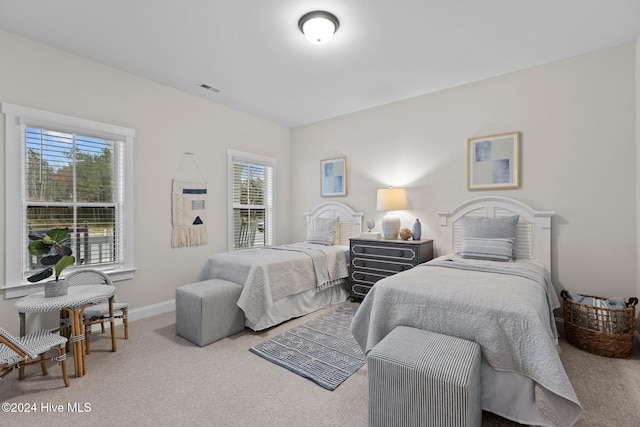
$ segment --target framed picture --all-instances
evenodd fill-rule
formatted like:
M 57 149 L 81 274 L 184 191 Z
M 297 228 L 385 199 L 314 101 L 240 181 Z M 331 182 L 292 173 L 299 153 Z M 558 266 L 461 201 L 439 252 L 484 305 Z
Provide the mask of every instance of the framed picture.
M 346 157 L 322 160 L 321 161 L 321 193 L 322 197 L 342 196 L 347 196 L 347 161 Z
M 508 189 L 520 187 L 520 131 L 505 133 L 468 138 L 467 155 L 467 184 L 468 190 Z

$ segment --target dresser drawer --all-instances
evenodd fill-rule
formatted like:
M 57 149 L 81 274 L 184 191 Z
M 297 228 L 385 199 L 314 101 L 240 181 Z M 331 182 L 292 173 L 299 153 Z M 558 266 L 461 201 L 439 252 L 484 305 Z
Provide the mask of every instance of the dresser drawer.
M 385 274 L 384 272 L 376 271 L 366 272 L 368 271 L 355 270 L 350 274 L 351 283 L 358 283 L 363 284 L 372 285 L 381 279 L 390 276 L 395 273 L 391 273 Z
M 364 271 L 369 270 L 377 270 L 381 272 L 388 272 L 392 274 L 398 273 L 412 268 L 414 264 L 406 262 L 397 262 L 374 258 L 365 258 L 357 257 L 352 259 L 352 266 L 354 271 L 360 270 Z
M 353 295 L 360 297 L 364 297 L 369 292 L 372 287 L 373 286 L 367 285 L 357 284 L 353 284 L 351 288 L 351 291 Z
M 417 254 L 415 249 L 411 247 L 385 246 L 380 246 L 373 244 L 363 244 L 357 243 L 352 245 L 352 255 L 365 255 L 369 257 L 376 257 L 394 260 L 406 260 L 410 262 L 415 262 L 417 259 Z

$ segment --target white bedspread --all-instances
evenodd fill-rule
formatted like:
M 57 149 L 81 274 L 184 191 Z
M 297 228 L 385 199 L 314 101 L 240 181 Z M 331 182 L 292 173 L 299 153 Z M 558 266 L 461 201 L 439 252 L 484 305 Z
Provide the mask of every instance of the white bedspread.
M 215 254 L 208 258 L 200 272 L 199 280 L 220 279 L 231 281 L 244 286 L 238 304 L 251 324 L 257 322 L 277 300 L 304 292 L 314 288 L 321 289 L 332 284 L 335 280 L 348 277 L 347 260 L 348 246 L 328 246 L 303 243 L 295 243 L 290 245 L 241 250 Z
M 456 256 L 447 256 L 386 278 L 376 283 L 363 301 L 351 324 L 352 333 L 365 352 L 369 351 L 397 326 L 404 325 L 471 340 L 481 345 L 483 357 L 490 366 L 499 371 L 516 372 L 535 381 L 535 407 L 551 425 L 572 426 L 580 416 L 582 409 L 564 369 L 558 354 L 557 335 L 551 311 L 558 302 L 551 283 L 541 267 L 527 262 L 502 263 L 465 260 Z

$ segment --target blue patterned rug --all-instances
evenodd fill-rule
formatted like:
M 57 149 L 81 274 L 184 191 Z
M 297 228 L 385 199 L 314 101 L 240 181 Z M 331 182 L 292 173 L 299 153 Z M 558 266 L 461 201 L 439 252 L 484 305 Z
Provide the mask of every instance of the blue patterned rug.
M 276 336 L 249 349 L 252 352 L 303 377 L 307 378 L 328 390 L 334 390 L 351 375 L 359 369 L 365 362 L 365 356 L 350 332 L 350 324 L 357 308 L 350 305 L 345 305 Z

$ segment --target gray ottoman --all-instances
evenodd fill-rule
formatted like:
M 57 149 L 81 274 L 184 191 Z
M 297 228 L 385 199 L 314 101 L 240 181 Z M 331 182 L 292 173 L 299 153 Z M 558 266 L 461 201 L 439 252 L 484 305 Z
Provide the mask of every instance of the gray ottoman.
M 368 427 L 385 426 L 480 426 L 482 421 L 480 363 L 481 365 L 481 350 L 478 344 L 470 341 L 403 326 L 397 327 L 370 351 L 367 357 L 367 366 L 369 391 L 368 410 Z
M 212 279 L 181 286 L 176 289 L 176 334 L 200 346 L 204 346 L 243 330 L 245 320 L 243 311 L 236 305 L 242 290 L 242 286 L 236 283 L 217 279 Z

